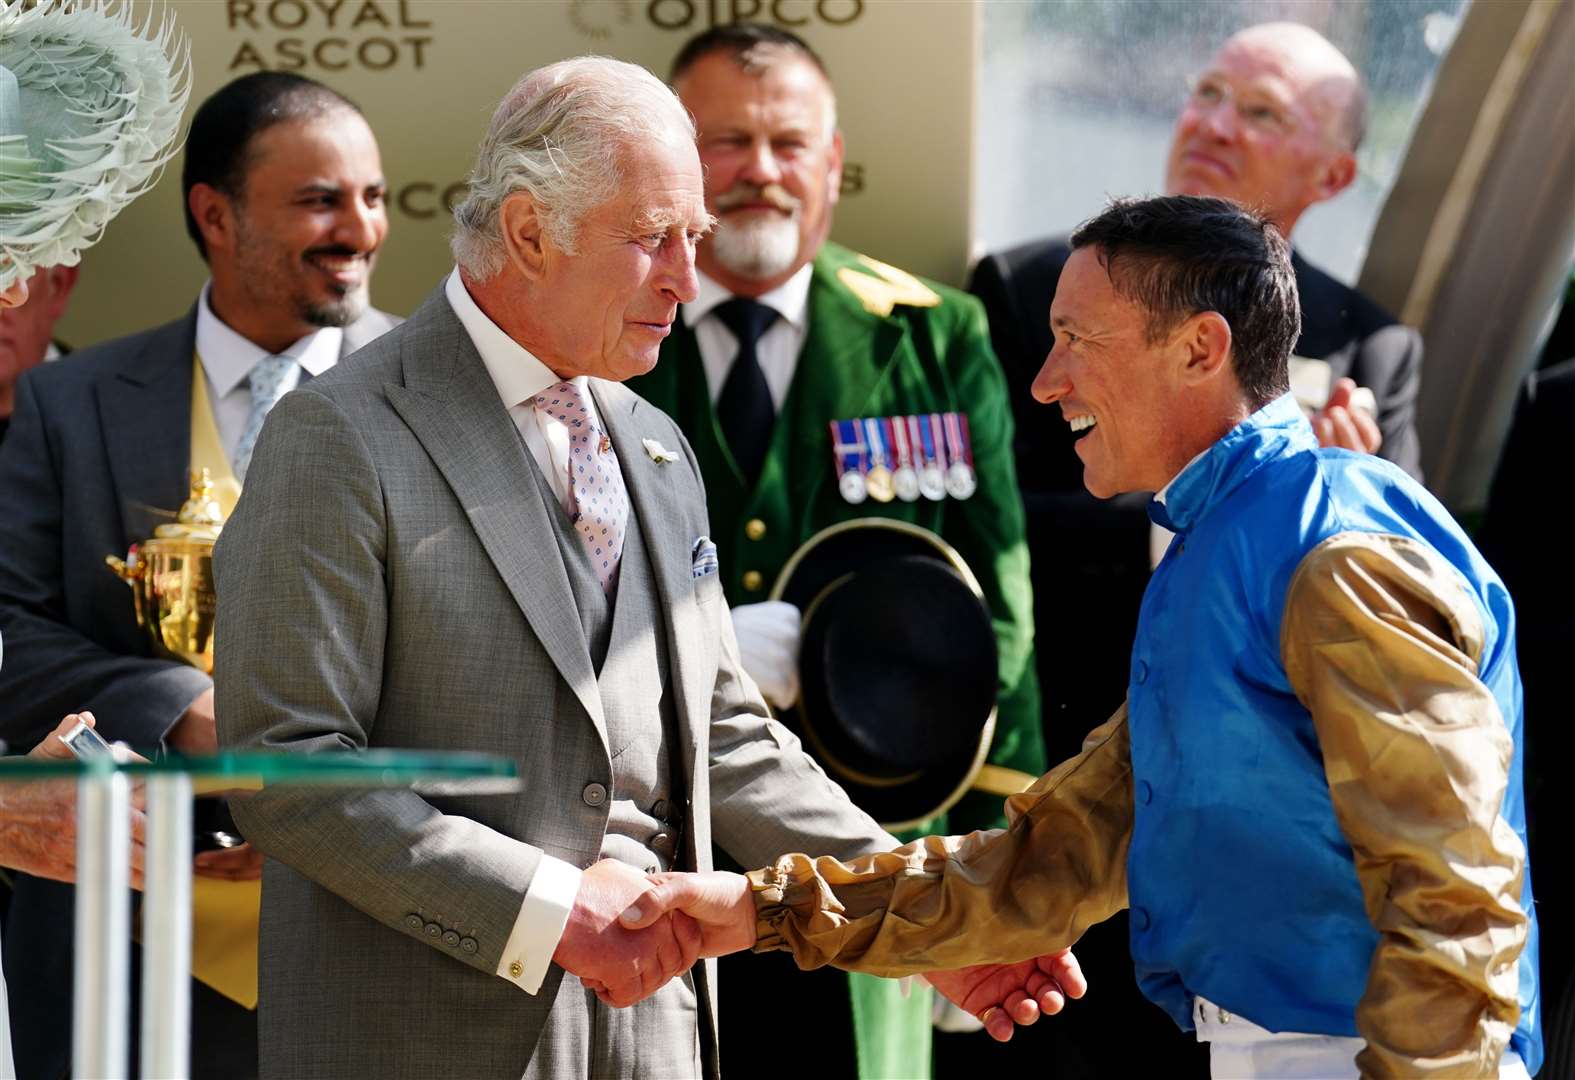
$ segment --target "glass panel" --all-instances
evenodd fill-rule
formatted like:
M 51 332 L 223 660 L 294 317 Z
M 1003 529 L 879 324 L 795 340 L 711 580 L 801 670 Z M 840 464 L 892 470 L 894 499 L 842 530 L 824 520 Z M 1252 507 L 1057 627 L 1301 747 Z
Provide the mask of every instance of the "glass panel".
M 195 794 L 279 785 L 357 787 L 408 787 L 428 795 L 513 793 L 522 787 L 514 760 L 480 753 L 376 750 L 361 752 L 299 754 L 258 752 L 236 752 L 189 758 L 172 755 L 156 761 L 134 761 L 117 765 L 103 758 L 89 760 L 18 757 L 0 758 L 0 782 L 28 781 L 102 774 L 117 768 L 139 779 L 150 775 L 185 772 L 194 777 Z
M 992 251 L 1068 230 L 1100 209 L 1108 196 L 1156 194 L 1161 186 L 1171 131 L 1188 84 L 1224 40 L 1247 25 L 1280 20 L 1306 23 L 1325 35 L 1350 58 L 1367 81 L 1371 97 L 1367 137 L 1359 153 L 1360 177 L 1344 193 L 1311 209 L 1295 227 L 1297 246 L 1313 261 L 1343 281 L 1355 282 L 1380 205 L 1396 173 L 1439 62 L 1451 41 L 1468 0 L 1214 0 L 1186 4 L 1168 0 L 985 0 L 983 18 L 974 221 L 975 251 Z

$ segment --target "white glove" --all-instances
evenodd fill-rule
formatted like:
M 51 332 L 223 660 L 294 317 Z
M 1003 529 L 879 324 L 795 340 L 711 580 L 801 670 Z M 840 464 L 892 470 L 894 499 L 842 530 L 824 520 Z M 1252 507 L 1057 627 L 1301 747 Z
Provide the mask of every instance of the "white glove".
M 976 1032 L 984 1029 L 984 1025 L 977 1017 L 965 1011 L 938 992 L 934 996 L 932 1011 L 932 1026 L 941 1032 L 959 1034 Z
M 785 602 L 769 601 L 735 607 L 731 612 L 743 667 L 760 688 L 766 699 L 779 710 L 789 708 L 797 701 L 799 693 L 798 657 L 801 619 L 798 608 Z

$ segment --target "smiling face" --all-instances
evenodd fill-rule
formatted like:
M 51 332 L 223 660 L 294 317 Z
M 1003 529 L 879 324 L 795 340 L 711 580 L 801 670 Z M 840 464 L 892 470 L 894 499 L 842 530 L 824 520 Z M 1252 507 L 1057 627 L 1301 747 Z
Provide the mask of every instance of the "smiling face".
M 1305 27 L 1278 24 L 1253 27 L 1227 40 L 1199 77 L 1177 121 L 1167 162 L 1167 193 L 1224 197 L 1261 211 L 1287 235 L 1307 207 L 1336 195 L 1355 178 L 1355 162 L 1344 120 L 1359 89 L 1356 73 L 1344 57 L 1319 35 Z
M 226 323 L 264 348 L 276 351 L 323 326 L 346 326 L 366 312 L 371 272 L 388 227 L 385 203 L 386 190 L 377 145 L 363 118 L 348 109 L 334 109 L 315 118 L 277 123 L 256 135 L 249 146 L 243 190 L 232 198 L 200 184 L 194 190 L 194 215 L 203 229 L 214 284 L 213 309 Z
M 783 283 L 814 257 L 827 236 L 841 181 L 842 141 L 834 126 L 835 108 L 831 88 L 819 70 L 789 49 L 757 47 L 758 66 L 746 71 L 734 56 L 721 51 L 702 57 L 685 70 L 675 87 L 683 104 L 695 117 L 709 209 L 718 217 L 718 231 L 698 252 L 699 267 L 709 276 L 739 295 L 760 296 Z
M 1180 456 L 1179 414 L 1184 398 L 1171 343 L 1148 344 L 1145 337 L 1146 312 L 1116 293 L 1094 247 L 1074 250 L 1060 276 L 1050 314 L 1054 345 L 1033 385 L 1034 398 L 1046 404 L 1059 404 L 1064 419 L 1080 434 L 1074 446 L 1084 465 L 1084 484 L 1093 495 L 1104 499 L 1126 491 L 1153 491 L 1163 487 L 1192 455 Z
M 566 379 L 580 374 L 620 381 L 647 372 L 655 365 L 661 343 L 670 331 L 680 303 L 693 300 L 698 293 L 694 247 L 709 227 L 698 157 L 692 141 L 677 139 L 645 141 L 622 154 L 619 193 L 581 219 L 575 239 L 576 254 L 568 254 L 545 238 L 537 294 L 551 310 L 551 318 L 536 320 L 528 347 L 555 372 Z

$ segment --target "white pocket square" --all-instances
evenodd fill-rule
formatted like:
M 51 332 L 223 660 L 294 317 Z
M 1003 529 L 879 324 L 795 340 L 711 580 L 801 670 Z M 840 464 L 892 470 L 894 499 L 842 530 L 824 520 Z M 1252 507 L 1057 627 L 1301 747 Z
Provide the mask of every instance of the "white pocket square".
M 719 572 L 719 563 L 716 546 L 708 537 L 702 536 L 697 538 L 692 547 L 692 578 L 696 579 Z
M 649 438 L 642 438 L 642 444 L 645 451 L 652 460 L 659 464 L 663 464 L 681 460 L 681 456 L 677 451 L 666 448 L 657 440 Z

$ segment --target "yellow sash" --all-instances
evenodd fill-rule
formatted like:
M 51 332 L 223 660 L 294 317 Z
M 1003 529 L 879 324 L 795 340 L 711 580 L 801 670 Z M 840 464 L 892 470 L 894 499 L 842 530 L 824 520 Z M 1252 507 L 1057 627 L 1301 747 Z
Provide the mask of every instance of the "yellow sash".
M 192 381 L 190 463 L 190 470 L 208 468 L 213 484 L 213 496 L 218 502 L 225 519 L 232 513 L 241 491 L 240 484 L 233 472 L 229 458 L 224 448 L 206 391 L 206 376 L 200 358 L 196 356 Z
M 260 881 L 234 882 L 196 876 L 193 881 L 192 975 L 218 992 L 248 1008 L 255 1010 L 258 998 L 258 942 Z M 200 358 L 196 356 L 192 380 L 191 469 L 207 468 L 213 483 L 213 495 L 227 519 L 242 491 L 222 443 L 206 390 L 206 377 Z

